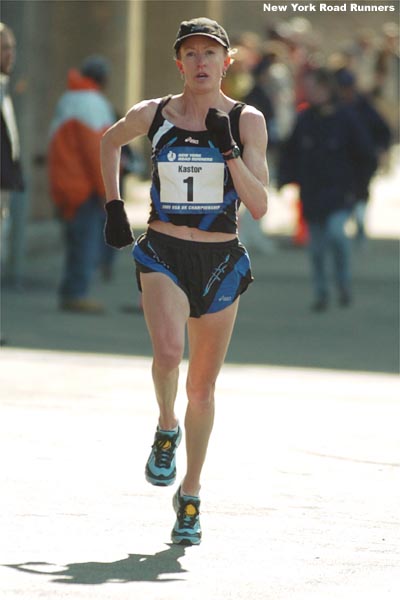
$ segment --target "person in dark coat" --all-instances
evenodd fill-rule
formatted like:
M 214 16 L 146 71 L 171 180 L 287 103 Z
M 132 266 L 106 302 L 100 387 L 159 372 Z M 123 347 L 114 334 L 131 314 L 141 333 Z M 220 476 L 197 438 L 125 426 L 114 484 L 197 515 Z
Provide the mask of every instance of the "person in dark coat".
M 5 267 L 9 268 L 9 258 L 11 242 L 11 237 L 9 233 L 11 226 L 10 211 L 11 195 L 24 190 L 24 184 L 20 158 L 20 144 L 17 124 L 12 100 L 9 90 L 9 79 L 15 63 L 16 43 L 12 30 L 5 23 L 0 23 L 0 41 L 1 45 L 0 66 L 0 108 L 1 174 L 1 197 L 0 220 L 0 237 L 2 276 L 4 276 Z
M 16 190 L 21 191 L 24 189 L 24 185 L 20 160 L 20 151 L 18 131 L 11 97 L 8 88 L 10 75 L 12 71 L 15 61 L 15 54 L 16 44 L 14 35 L 10 28 L 4 24 L 0 22 L 0 31 L 1 53 L 0 66 L 1 70 L 0 79 L 1 121 L 0 128 L 1 138 L 1 188 L 2 192 Z
M 266 92 L 266 88 L 269 68 L 271 64 L 271 61 L 268 57 L 264 56 L 254 68 L 252 73 L 254 80 L 254 85 L 243 101 L 257 108 L 263 115 L 268 125 L 273 116 L 273 108 L 271 99 Z
M 271 150 L 275 157 L 278 150 L 278 142 L 273 119 L 274 113 L 272 101 L 268 93 L 268 88 L 269 70 L 273 60 L 265 54 L 252 70 L 254 85 L 244 99 L 245 103 L 255 107 L 263 114 L 266 124 L 268 135 L 268 154 L 270 162 L 271 160 Z M 260 221 L 255 221 L 247 210 L 243 210 L 240 215 L 239 225 L 241 240 L 244 245 L 256 253 L 269 254 L 275 251 L 275 245 L 263 229 Z
M 335 96 L 335 81 L 333 75 L 326 69 L 320 68 L 307 74 L 305 81 L 305 89 L 309 108 L 299 114 L 294 130 L 283 150 L 280 165 L 279 180 L 280 186 L 290 183 L 297 183 L 300 188 L 300 194 L 304 215 L 309 228 L 310 238 L 309 246 L 313 280 L 314 296 L 313 311 L 324 311 L 329 305 L 329 289 L 327 271 L 327 259 L 330 254 L 333 259 L 336 284 L 339 296 L 339 303 L 343 306 L 348 306 L 352 298 L 352 281 L 350 263 L 350 244 L 345 232 L 345 226 L 356 200 L 356 174 L 361 164 L 368 170 L 372 170 L 377 166 L 372 141 L 354 110 L 338 105 Z
M 375 108 L 366 95 L 359 92 L 357 88 L 356 77 L 350 70 L 344 68 L 338 70 L 335 74 L 338 87 L 339 100 L 345 105 L 354 109 L 366 130 L 369 132 L 378 160 L 389 150 L 392 137 L 390 127 L 384 119 Z M 375 172 L 372 164 L 362 162 L 357 165 L 356 176 L 356 203 L 354 209 L 354 215 L 357 228 L 357 239 L 362 242 L 365 238 L 365 215 L 367 203 L 369 199 L 369 188 L 371 180 Z
M 1 164 L 0 173 L 1 177 L 0 236 L 0 251 L 2 278 L 4 274 L 4 268 L 9 266 L 9 251 L 10 241 L 9 236 L 10 224 L 10 209 L 11 193 L 22 192 L 24 188 L 24 184 L 20 159 L 20 147 L 18 129 L 12 100 L 9 91 L 9 79 L 15 63 L 16 47 L 15 37 L 11 29 L 4 23 L 0 23 L 0 43 L 1 47 L 0 60 L 0 140 L 1 146 L 0 150 Z M 0 334 L 0 344 L 4 345 L 5 339 Z

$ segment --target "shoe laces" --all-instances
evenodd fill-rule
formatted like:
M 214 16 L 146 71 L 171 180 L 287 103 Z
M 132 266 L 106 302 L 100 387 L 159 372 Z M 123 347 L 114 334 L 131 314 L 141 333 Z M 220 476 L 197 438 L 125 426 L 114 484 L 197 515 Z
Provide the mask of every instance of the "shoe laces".
M 193 528 L 196 524 L 199 514 L 199 507 L 191 500 L 186 501 L 180 498 L 180 507 L 177 515 L 180 528 Z
M 155 455 L 155 463 L 157 467 L 162 468 L 169 468 L 172 460 L 175 447 L 175 441 L 168 437 L 160 437 L 154 442 L 153 447 Z

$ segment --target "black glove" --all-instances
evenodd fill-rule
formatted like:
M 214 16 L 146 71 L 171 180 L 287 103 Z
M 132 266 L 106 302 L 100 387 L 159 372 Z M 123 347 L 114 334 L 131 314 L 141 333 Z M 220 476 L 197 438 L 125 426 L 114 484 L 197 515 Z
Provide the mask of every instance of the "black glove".
M 113 200 L 105 204 L 107 216 L 104 231 L 105 242 L 109 245 L 119 249 L 132 244 L 134 240 L 131 229 L 124 207 L 123 201 L 119 200 Z
M 205 122 L 208 131 L 210 132 L 212 140 L 223 154 L 232 149 L 236 143 L 232 136 L 229 116 L 224 112 L 218 109 L 210 108 L 208 111 Z

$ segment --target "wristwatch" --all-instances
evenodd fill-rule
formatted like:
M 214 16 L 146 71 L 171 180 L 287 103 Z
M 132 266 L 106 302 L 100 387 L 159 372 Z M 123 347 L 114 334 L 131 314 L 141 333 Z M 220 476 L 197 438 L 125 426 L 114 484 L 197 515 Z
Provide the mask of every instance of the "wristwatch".
M 236 145 L 234 145 L 231 149 L 229 153 L 223 155 L 226 161 L 239 158 L 241 155 L 240 148 Z

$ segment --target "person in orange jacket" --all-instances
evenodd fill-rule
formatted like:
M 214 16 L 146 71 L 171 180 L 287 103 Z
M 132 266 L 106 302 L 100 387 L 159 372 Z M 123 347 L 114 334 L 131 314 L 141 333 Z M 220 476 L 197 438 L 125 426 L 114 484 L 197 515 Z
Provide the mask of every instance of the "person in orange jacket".
M 61 309 L 77 312 L 101 313 L 103 309 L 101 304 L 88 298 L 88 294 L 91 278 L 105 251 L 103 236 L 105 217 L 104 207 L 105 193 L 100 164 L 100 144 L 102 135 L 115 120 L 115 112 L 103 93 L 108 80 L 110 68 L 106 59 L 101 56 L 93 55 L 84 60 L 79 70 L 71 69 L 68 74 L 68 87 L 58 102 L 50 129 L 50 139 L 48 155 L 50 192 L 63 225 L 65 245 L 65 260 L 63 276 L 59 292 Z

